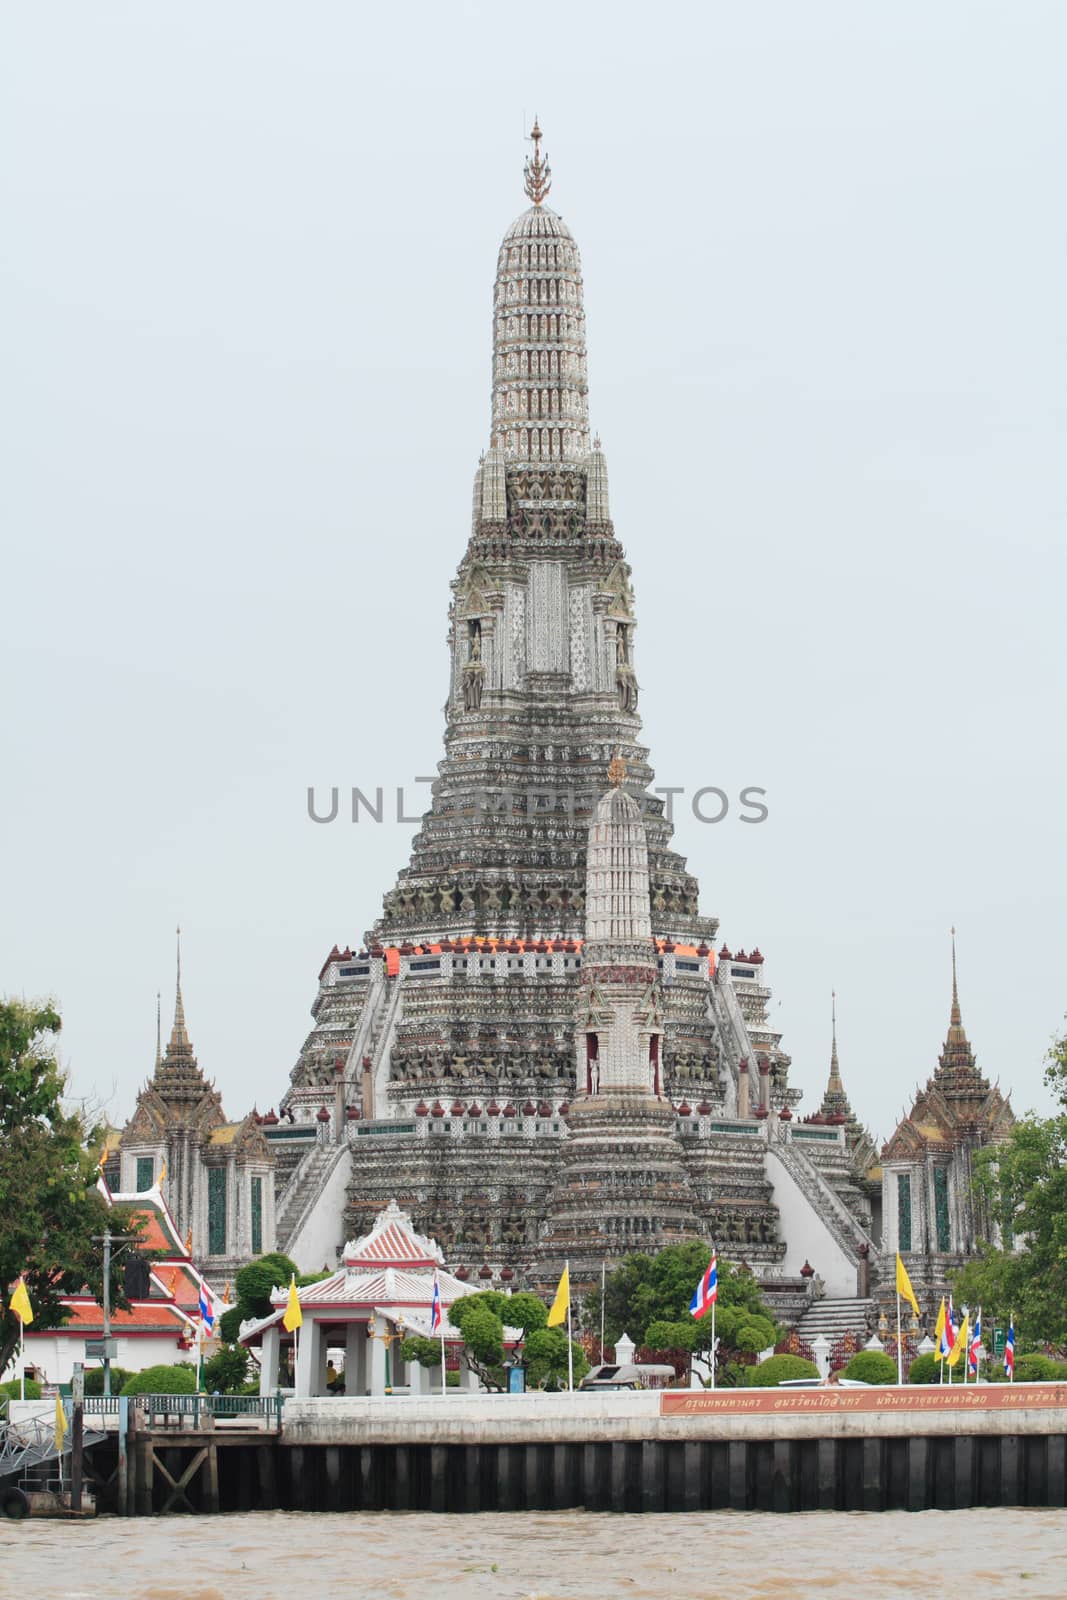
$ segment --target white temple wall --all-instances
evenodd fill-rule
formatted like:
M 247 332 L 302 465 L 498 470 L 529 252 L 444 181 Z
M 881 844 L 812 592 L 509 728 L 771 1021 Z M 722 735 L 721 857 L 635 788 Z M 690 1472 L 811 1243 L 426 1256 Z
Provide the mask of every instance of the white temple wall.
M 346 1188 L 351 1175 L 351 1156 L 346 1152 L 333 1168 L 316 1203 L 288 1244 L 287 1253 L 302 1273 L 318 1272 L 325 1267 L 333 1271 L 339 1264 L 339 1251 L 343 1244 L 343 1218 Z
M 787 1276 L 797 1276 L 806 1260 L 824 1282 L 830 1298 L 852 1298 L 858 1292 L 856 1267 L 795 1181 L 772 1144 L 766 1149 L 765 1173 L 772 1186 L 772 1199 L 781 1216 L 787 1251 L 782 1262 L 782 1273 Z

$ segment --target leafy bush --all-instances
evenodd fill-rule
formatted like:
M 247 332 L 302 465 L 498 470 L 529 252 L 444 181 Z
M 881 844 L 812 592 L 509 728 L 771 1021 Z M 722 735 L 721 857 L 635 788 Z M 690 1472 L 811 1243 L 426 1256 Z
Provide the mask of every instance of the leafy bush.
M 226 1344 L 235 1344 L 239 1336 L 241 1323 L 250 1317 L 251 1313 L 239 1304 L 231 1307 L 224 1311 L 219 1319 L 218 1328 L 219 1337 Z
M 802 1357 L 786 1354 L 779 1354 L 771 1357 L 757 1366 L 747 1369 L 745 1387 L 773 1387 L 785 1380 L 801 1378 L 819 1378 L 819 1370 L 814 1363 Z
M 898 1376 L 897 1362 L 884 1352 L 873 1350 L 861 1350 L 854 1355 L 845 1367 L 843 1375 L 847 1378 L 875 1385 L 896 1384 Z
M 14 1379 L 0 1385 L 0 1393 L 7 1395 L 10 1399 L 17 1400 L 21 1399 L 21 1385 L 19 1379 Z M 25 1399 L 30 1400 L 39 1400 L 41 1396 L 41 1386 L 36 1380 L 26 1379 L 25 1384 Z
M 84 1393 L 88 1396 L 102 1396 L 104 1392 L 104 1371 L 102 1367 L 94 1367 L 85 1371 Z M 131 1372 L 113 1364 L 110 1370 L 110 1386 L 112 1395 L 120 1394 L 126 1381 L 132 1376 Z
M 202 1378 L 204 1390 L 208 1393 L 233 1394 L 241 1391 L 247 1379 L 250 1358 L 248 1350 L 238 1344 L 223 1347 L 204 1364 Z
M 908 1370 L 908 1384 L 927 1384 L 938 1383 L 940 1376 L 940 1361 L 935 1352 L 927 1352 L 917 1357 L 911 1364 Z
M 147 1368 L 129 1378 L 120 1392 L 125 1395 L 150 1394 L 193 1394 L 196 1388 L 196 1370 L 186 1364 L 174 1365 L 158 1365 Z
M 1043 1354 L 1033 1353 L 1015 1357 L 1015 1382 L 1051 1381 L 1056 1375 L 1053 1362 Z

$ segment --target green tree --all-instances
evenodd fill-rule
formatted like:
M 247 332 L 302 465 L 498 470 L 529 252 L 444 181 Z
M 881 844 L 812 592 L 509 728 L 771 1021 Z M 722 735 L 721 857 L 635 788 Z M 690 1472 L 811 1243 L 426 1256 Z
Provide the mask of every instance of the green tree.
M 269 1252 L 236 1272 L 235 1283 L 237 1306 L 241 1308 L 245 1319 L 269 1316 L 273 1309 L 270 1297 L 274 1289 L 288 1286 L 297 1269 L 295 1263 L 281 1252 Z
M 655 1255 L 629 1255 L 607 1278 L 605 1296 L 605 1340 L 610 1346 L 626 1331 L 637 1345 L 664 1351 L 681 1350 L 690 1353 L 710 1352 L 711 1315 L 696 1320 L 688 1310 L 694 1290 L 710 1261 L 710 1248 L 701 1241 L 666 1248 Z M 718 1292 L 715 1333 L 719 1341 L 720 1363 L 731 1353 L 753 1353 L 771 1347 L 780 1336 L 752 1274 L 720 1259 L 718 1265 Z M 588 1328 L 600 1325 L 600 1292 L 594 1291 L 583 1303 L 583 1321 Z
M 103 1268 L 101 1246 L 94 1241 L 108 1224 L 115 1238 L 131 1237 L 133 1224 L 109 1209 L 96 1187 L 97 1167 L 85 1144 L 91 1135 L 80 1113 L 63 1105 L 66 1079 L 54 1055 L 54 1038 L 62 1023 L 54 1007 L 0 1002 L 0 1291 L 4 1301 L 0 1322 L 0 1372 L 8 1364 L 19 1340 L 20 1324 L 9 1308 L 10 1293 L 19 1275 L 23 1273 L 38 1328 L 59 1327 L 68 1315 L 62 1297 L 87 1290 L 98 1299 L 102 1292 Z M 122 1256 L 117 1251 L 112 1257 L 111 1304 L 122 1305 Z
M 237 1271 L 235 1278 L 236 1302 L 223 1313 L 219 1320 L 219 1336 L 225 1344 L 236 1344 L 242 1322 L 269 1316 L 275 1308 L 271 1301 L 272 1290 L 287 1287 L 295 1275 L 298 1287 L 318 1281 L 328 1273 L 300 1275 L 294 1262 L 281 1252 L 268 1252 Z
M 1045 1082 L 1060 1108 L 1050 1118 L 1039 1118 L 1032 1113 L 1016 1123 L 1006 1142 L 975 1152 L 972 1183 L 979 1208 L 999 1224 L 1001 1245 L 980 1241 L 978 1258 L 954 1276 L 953 1287 L 957 1301 L 994 1309 L 1001 1320 L 1013 1311 L 1021 1337 L 1029 1342 L 1067 1343 L 1067 1038 L 1066 1034 L 1055 1042 L 1047 1058 Z
M 520 1330 L 523 1338 L 513 1357 L 525 1369 L 527 1388 L 558 1387 L 566 1383 L 568 1374 L 568 1340 L 562 1327 L 547 1328 L 547 1307 L 537 1295 L 523 1292 L 509 1296 L 490 1290 L 457 1299 L 449 1308 L 449 1321 L 462 1334 L 467 1363 L 488 1388 L 499 1391 L 505 1387 L 504 1327 Z M 588 1362 L 579 1345 L 571 1345 L 575 1383 L 588 1371 Z

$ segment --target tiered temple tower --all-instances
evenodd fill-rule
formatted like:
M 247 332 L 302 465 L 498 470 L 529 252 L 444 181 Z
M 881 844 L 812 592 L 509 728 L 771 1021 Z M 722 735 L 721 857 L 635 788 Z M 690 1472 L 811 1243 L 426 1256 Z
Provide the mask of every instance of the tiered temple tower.
M 584 307 L 579 252 L 567 224 L 545 204 L 551 178 L 536 125 L 525 177 L 530 205 L 504 233 L 493 295 L 493 375 L 491 439 L 475 474 L 471 530 L 452 590 L 444 757 L 412 853 L 361 948 L 332 949 L 320 974 L 314 1022 L 269 1135 L 279 1150 L 279 1244 L 316 1265 L 395 1197 L 456 1262 L 487 1280 L 535 1276 L 582 1227 L 597 1228 L 596 1257 L 702 1231 L 767 1276 L 782 1268 L 779 1208 L 762 1154 L 773 1135 L 815 1196 L 827 1187 L 790 1132 L 789 1060 L 768 1020 L 762 956 L 712 952 L 717 921 L 698 912 L 697 883 L 676 851 L 640 735 L 634 587 L 610 514 L 606 456 L 589 429 Z M 616 1197 L 617 1233 L 600 1226 L 587 1197 L 611 1168 Z M 827 1227 L 847 1261 L 862 1239 L 837 1215 Z
M 252 1257 L 274 1248 L 275 1158 L 254 1112 L 235 1123 L 227 1121 L 218 1090 L 202 1074 L 187 1030 L 181 980 L 181 958 L 179 934 L 174 1021 L 165 1052 L 161 1047 L 158 1012 L 156 1057 L 153 1075 L 138 1095 L 134 1112 L 121 1136 L 117 1171 L 111 1175 L 119 1193 L 144 1193 L 158 1184 L 196 1262 L 218 1279 L 230 1274 Z
M 917 1293 L 932 1306 L 946 1289 L 948 1273 L 974 1254 L 979 1238 L 1000 1242 L 994 1218 L 981 1214 L 971 1193 L 972 1157 L 977 1148 L 1006 1140 L 1015 1119 L 1008 1099 L 982 1075 L 962 1022 L 957 982 L 955 932 L 953 928 L 950 1024 L 936 1069 L 884 1147 L 882 1155 L 883 1212 L 886 1250 L 900 1250 Z

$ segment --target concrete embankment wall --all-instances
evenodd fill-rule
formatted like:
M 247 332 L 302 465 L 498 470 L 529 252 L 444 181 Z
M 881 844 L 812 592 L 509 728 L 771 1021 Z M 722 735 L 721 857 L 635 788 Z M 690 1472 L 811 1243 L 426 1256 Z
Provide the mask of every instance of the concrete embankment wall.
M 126 1437 L 125 1469 L 116 1432 L 91 1453 L 102 1507 L 139 1514 L 267 1509 L 462 1512 L 584 1508 L 595 1511 L 948 1509 L 976 1505 L 1064 1506 L 1067 1495 L 1067 1385 L 1020 1385 L 999 1388 L 721 1391 L 507 1397 L 463 1395 L 286 1401 L 280 1434 L 244 1423 L 191 1428 L 188 1418 L 145 1420 Z
M 604 1511 L 947 1509 L 975 1505 L 1064 1505 L 1067 1494 L 1067 1389 L 1046 1385 L 1028 1396 L 1020 1384 L 1010 1397 L 989 1389 L 932 1396 L 931 1390 L 764 1392 L 697 1395 L 624 1394 L 289 1402 L 279 1452 L 278 1501 L 295 1509 L 430 1510 L 450 1512 L 584 1507 Z

